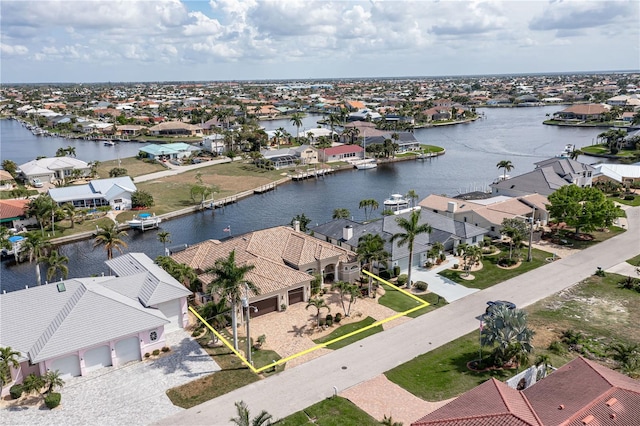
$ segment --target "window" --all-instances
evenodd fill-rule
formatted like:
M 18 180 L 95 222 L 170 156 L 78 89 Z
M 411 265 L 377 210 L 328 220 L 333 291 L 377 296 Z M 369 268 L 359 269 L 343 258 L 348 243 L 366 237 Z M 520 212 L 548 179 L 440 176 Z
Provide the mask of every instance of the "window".
M 475 236 L 473 237 L 472 238 L 472 243 L 476 243 L 477 241 L 477 237 Z
M 157 331 L 151 331 L 149 337 L 150 337 L 150 341 L 154 342 L 155 341 L 159 338 L 158 337 Z

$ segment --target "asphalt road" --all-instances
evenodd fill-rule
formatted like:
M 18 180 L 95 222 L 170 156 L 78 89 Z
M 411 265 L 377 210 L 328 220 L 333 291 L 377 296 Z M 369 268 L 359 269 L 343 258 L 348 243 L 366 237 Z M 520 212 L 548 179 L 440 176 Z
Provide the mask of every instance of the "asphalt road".
M 480 316 L 484 311 L 487 300 L 503 299 L 512 301 L 522 308 L 569 287 L 592 275 L 598 267 L 607 269 L 640 253 L 640 207 L 627 209 L 628 231 L 593 247 L 585 250 L 479 292 L 470 295 L 441 308 L 384 332 L 376 334 L 353 344 L 264 380 L 259 381 L 167 418 L 156 424 L 161 425 L 228 425 L 230 419 L 236 415 L 234 402 L 244 400 L 254 415 L 265 409 L 276 418 L 282 418 L 316 403 L 332 395 L 376 376 L 413 358 L 478 329 Z

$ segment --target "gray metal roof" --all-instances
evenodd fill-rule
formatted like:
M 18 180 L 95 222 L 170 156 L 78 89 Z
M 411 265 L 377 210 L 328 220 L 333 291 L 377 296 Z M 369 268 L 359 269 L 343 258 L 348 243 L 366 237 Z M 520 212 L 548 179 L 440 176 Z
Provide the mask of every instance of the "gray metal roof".
M 82 199 L 103 198 L 109 200 L 116 196 L 125 192 L 132 193 L 136 191 L 136 187 L 129 176 L 107 179 L 96 179 L 85 185 L 74 185 L 58 188 L 53 188 L 48 191 L 53 200 L 59 203 Z

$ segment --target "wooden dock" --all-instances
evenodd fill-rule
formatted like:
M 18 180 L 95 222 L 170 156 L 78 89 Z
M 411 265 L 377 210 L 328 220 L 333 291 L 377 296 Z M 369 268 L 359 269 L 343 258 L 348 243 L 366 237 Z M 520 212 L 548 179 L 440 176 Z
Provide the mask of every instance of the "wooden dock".
M 316 169 L 304 171 L 298 170 L 295 171 L 290 175 L 292 180 L 296 181 L 311 178 L 319 178 L 331 173 L 334 171 L 332 168 L 324 168 L 322 169 Z
M 272 183 L 256 188 L 253 191 L 254 194 L 262 194 L 276 189 L 277 186 L 275 182 L 272 182 Z

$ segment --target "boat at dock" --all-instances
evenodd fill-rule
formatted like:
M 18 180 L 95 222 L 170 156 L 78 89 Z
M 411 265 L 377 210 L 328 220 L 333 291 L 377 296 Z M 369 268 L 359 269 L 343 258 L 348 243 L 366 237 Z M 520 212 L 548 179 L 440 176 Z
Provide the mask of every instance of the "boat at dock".
M 106 140 L 103 142 L 104 146 L 115 146 L 115 142 L 110 140 Z
M 142 231 L 149 229 L 157 228 L 161 222 L 161 218 L 155 215 L 155 213 L 141 213 L 135 216 L 130 220 L 126 222 L 130 227 L 134 229 L 138 229 Z
M 556 157 L 561 158 L 571 158 L 573 153 L 575 150 L 575 145 L 571 144 L 567 144 L 563 150 L 560 154 L 556 155 Z
M 363 170 L 372 169 L 377 167 L 377 163 L 376 159 L 370 158 L 365 158 L 367 159 L 352 161 L 353 166 L 359 170 Z
M 408 199 L 401 194 L 391 194 L 390 198 L 386 199 L 383 203 L 385 207 L 394 210 L 398 210 L 403 209 L 408 207 L 410 203 Z

